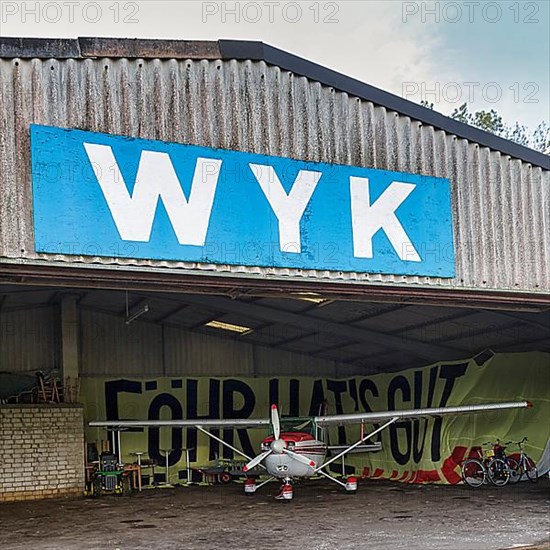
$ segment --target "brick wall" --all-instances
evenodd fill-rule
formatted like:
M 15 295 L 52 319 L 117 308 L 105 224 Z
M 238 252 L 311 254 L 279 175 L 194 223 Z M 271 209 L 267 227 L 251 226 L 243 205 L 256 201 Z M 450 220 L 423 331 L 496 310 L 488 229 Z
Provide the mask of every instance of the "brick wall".
M 0 410 L 0 502 L 7 501 L 82 495 L 84 487 L 84 429 L 83 410 L 81 406 L 61 405 L 1 405 Z

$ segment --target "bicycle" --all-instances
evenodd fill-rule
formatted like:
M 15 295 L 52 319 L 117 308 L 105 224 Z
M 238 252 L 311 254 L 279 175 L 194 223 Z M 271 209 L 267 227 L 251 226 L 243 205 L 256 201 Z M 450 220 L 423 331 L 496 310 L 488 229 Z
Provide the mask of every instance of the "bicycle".
M 518 483 L 524 474 L 531 482 L 536 483 L 538 479 L 538 471 L 535 463 L 524 451 L 525 443 L 529 439 L 525 436 L 521 441 L 517 442 L 510 441 L 505 444 L 508 445 L 513 443 L 518 446 L 520 453 L 518 461 L 512 457 L 504 457 L 510 472 L 510 483 Z
M 479 458 L 470 458 L 464 461 L 461 468 L 462 478 L 465 483 L 471 487 L 476 488 L 487 482 L 487 479 L 496 486 L 503 486 L 507 484 L 510 478 L 510 469 L 504 459 L 504 448 L 498 441 L 494 443 L 489 442 L 483 443 L 481 448 L 476 449 Z M 483 451 L 482 447 L 489 445 L 492 447 Z

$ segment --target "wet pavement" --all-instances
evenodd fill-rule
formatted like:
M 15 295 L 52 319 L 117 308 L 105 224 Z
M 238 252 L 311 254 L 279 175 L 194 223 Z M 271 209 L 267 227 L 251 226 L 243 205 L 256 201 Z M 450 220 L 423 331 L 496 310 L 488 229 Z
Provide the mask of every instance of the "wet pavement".
M 380 481 L 362 481 L 357 495 L 347 495 L 329 481 L 308 480 L 296 485 L 294 501 L 287 503 L 273 500 L 279 484 L 268 484 L 252 497 L 244 497 L 242 484 L 145 490 L 129 497 L 107 496 L 97 500 L 81 499 L 0 504 L 0 547 L 4 550 L 37 549 L 43 550 L 88 549 L 164 549 L 168 550 L 203 549 L 241 550 L 291 546 L 300 550 L 357 549 L 420 550 L 429 549 L 494 550 L 524 547 L 550 549 L 550 482 L 545 479 L 536 484 L 526 483 L 502 488 L 488 487 L 473 489 L 462 486 L 416 486 Z

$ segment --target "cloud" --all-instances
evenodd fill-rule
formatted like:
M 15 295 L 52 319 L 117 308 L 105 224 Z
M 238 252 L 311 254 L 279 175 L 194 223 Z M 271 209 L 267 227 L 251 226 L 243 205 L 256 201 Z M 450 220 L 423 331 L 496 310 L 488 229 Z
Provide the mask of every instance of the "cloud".
M 467 55 L 467 36 L 456 37 L 457 25 L 424 23 L 419 15 L 404 17 L 404 10 L 411 2 L 385 1 L 367 1 L 321 2 L 305 0 L 298 2 L 261 2 L 207 2 L 187 1 L 101 2 L 101 17 L 94 23 L 95 13 L 83 11 L 89 2 L 82 2 L 74 10 L 71 23 L 66 7 L 55 25 L 48 21 L 45 13 L 23 15 L 23 8 L 13 15 L 2 13 L 2 34 L 16 36 L 109 36 L 211 40 L 222 38 L 260 40 L 324 65 L 401 96 L 404 90 L 418 92 L 406 98 L 419 102 L 422 98 L 434 103 L 437 110 L 448 114 L 468 97 L 469 90 L 463 83 L 486 78 Z M 509 121 L 522 120 L 532 123 L 538 117 L 546 116 L 537 105 L 515 103 L 509 89 L 496 107 Z M 495 108 L 495 104 L 480 101 L 477 94 L 475 108 Z M 452 83 L 460 84 L 461 101 L 451 101 L 457 92 Z M 498 42 L 489 48 L 498 58 Z M 495 64 L 488 58 L 484 65 L 490 68 Z M 538 98 L 548 95 L 545 87 Z M 36 2 L 22 2 L 31 6 Z M 16 2 L 2 2 L 12 5 Z

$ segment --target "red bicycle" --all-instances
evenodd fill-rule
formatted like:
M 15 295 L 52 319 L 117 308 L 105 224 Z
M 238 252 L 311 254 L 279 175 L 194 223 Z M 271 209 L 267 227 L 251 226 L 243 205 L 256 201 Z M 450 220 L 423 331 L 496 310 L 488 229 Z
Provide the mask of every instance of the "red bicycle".
M 483 443 L 481 448 L 476 449 L 479 458 L 470 458 L 464 461 L 461 468 L 462 476 L 463 481 L 471 487 L 476 488 L 484 484 L 488 480 L 496 486 L 503 486 L 507 484 L 510 479 L 510 469 L 505 460 L 504 448 L 498 440 L 496 443 L 489 442 Z M 483 446 L 491 446 L 487 449 L 483 449 Z
M 518 459 L 507 455 L 504 459 L 510 472 L 510 483 L 517 483 L 524 475 L 533 483 L 537 482 L 538 478 L 538 471 L 535 463 L 524 451 L 525 443 L 529 439 L 525 437 L 520 441 L 514 444 L 518 446 L 520 453 Z M 514 443 L 510 441 L 505 444 L 508 445 Z

